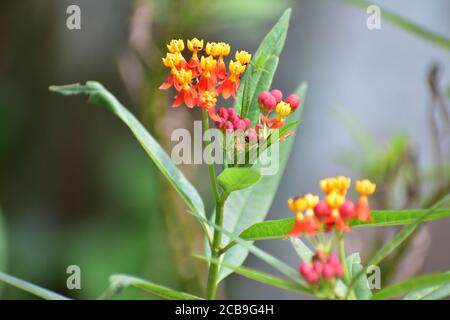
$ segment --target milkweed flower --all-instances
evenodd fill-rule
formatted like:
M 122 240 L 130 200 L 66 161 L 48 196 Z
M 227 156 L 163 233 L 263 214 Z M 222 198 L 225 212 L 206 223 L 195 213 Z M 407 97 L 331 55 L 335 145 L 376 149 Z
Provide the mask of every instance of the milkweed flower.
M 185 43 L 187 48 L 192 54 L 187 62 L 182 53 L 185 49 L 185 45 L 182 39 L 172 39 L 167 46 L 168 51 L 162 61 L 164 66 L 170 69 L 170 73 L 167 79 L 159 88 L 165 90 L 174 87 L 178 92 L 172 107 L 177 107 L 184 103 L 187 107 L 192 108 L 197 105 L 201 107 L 199 98 L 204 91 L 213 92 L 217 98 L 220 94 L 225 99 L 231 97 L 236 98 L 236 94 L 239 89 L 241 75 L 245 72 L 247 63 L 249 65 L 251 58 L 251 54 L 243 50 L 237 51 L 235 55 L 236 60 L 229 61 L 229 70 L 227 73 L 224 57 L 228 56 L 231 49 L 229 44 L 222 42 L 207 42 L 204 47 L 204 39 L 192 38 Z M 206 56 L 199 56 L 205 47 Z
M 300 104 L 300 98 L 294 94 L 288 96 L 284 102 L 283 99 L 283 94 L 279 89 L 274 89 L 270 91 L 264 91 L 259 94 L 258 98 L 258 102 L 261 112 L 262 112 L 261 119 L 265 126 L 271 129 L 275 129 L 283 127 L 285 124 L 285 118 L 297 109 Z M 269 116 L 274 110 L 276 114 L 274 118 Z
M 224 99 L 228 99 L 231 95 L 236 100 L 236 94 L 239 88 L 240 82 L 240 75 L 246 70 L 246 66 L 241 64 L 241 62 L 231 60 L 229 64 L 229 69 L 230 73 L 223 81 L 218 89 L 218 92 L 221 93 Z
M 293 227 L 288 236 L 298 237 L 304 234 L 313 235 L 320 229 L 320 224 L 317 218 L 315 217 L 313 208 L 316 206 L 319 201 L 319 197 L 311 194 L 306 194 L 305 196 L 301 197 L 292 198 L 288 200 L 288 205 L 291 211 L 296 214 L 295 222 Z
M 375 184 L 366 179 L 362 180 L 356 182 L 356 191 L 361 194 L 356 204 L 346 197 L 348 190 L 351 185 L 351 179 L 343 176 L 322 179 L 319 184 L 325 195 L 324 199 L 314 198 L 310 195 L 288 199 L 288 206 L 291 211 L 298 213 L 293 226 L 288 236 L 298 237 L 304 234 L 313 235 L 320 231 L 324 231 L 328 232 L 333 230 L 347 232 L 350 230 L 350 222 L 354 219 L 358 219 L 361 221 L 370 221 L 371 215 L 368 197 L 374 193 L 376 188 Z M 312 218 L 305 219 L 306 216 L 315 216 Z M 306 211 L 306 215 L 302 212 Z
M 358 217 L 361 221 L 371 221 L 371 213 L 369 203 L 367 197 L 373 194 L 376 189 L 376 185 L 368 180 L 364 179 L 356 182 L 356 191 L 361 194 L 358 201 L 356 204 L 356 213 Z
M 189 108 L 200 107 L 208 112 L 209 118 L 213 120 L 216 127 L 225 132 L 231 132 L 243 129 L 245 133 L 243 138 L 236 137 L 233 145 L 245 152 L 254 140 L 258 142 L 265 141 L 271 134 L 272 130 L 279 129 L 285 125 L 285 119 L 300 106 L 300 99 L 292 93 L 283 102 L 283 93 L 277 89 L 261 92 L 258 97 L 258 102 L 260 110 L 260 117 L 252 124 L 250 119 L 237 114 L 233 108 L 217 108 L 217 103 L 220 97 L 224 99 L 236 99 L 240 86 L 241 78 L 251 63 L 252 54 L 244 50 L 235 51 L 234 57 L 226 65 L 225 57 L 229 56 L 231 51 L 230 44 L 223 42 L 205 42 L 201 39 L 195 37 L 186 41 L 179 39 L 173 39 L 167 45 L 168 52 L 162 59 L 162 64 L 170 70 L 168 77 L 160 87 L 163 91 L 173 87 L 177 91 L 172 104 L 173 109 L 184 105 Z M 286 131 L 278 138 L 281 142 L 294 131 Z M 187 58 L 183 55 L 185 49 L 192 55 Z M 306 221 L 309 221 L 312 208 L 308 212 Z

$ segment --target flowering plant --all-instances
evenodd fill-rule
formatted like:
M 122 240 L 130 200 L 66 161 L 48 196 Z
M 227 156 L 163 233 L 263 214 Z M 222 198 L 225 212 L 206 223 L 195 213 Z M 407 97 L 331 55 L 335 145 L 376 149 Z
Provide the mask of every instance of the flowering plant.
M 162 58 L 163 66 L 169 69 L 167 79 L 160 86 L 160 90 L 175 90 L 172 108 L 178 108 L 183 105 L 190 109 L 202 110 L 204 134 L 209 134 L 210 120 L 222 136 L 218 143 L 226 157 L 219 175 L 212 161 L 208 166 L 214 209 L 210 215 L 206 215 L 204 203 L 197 190 L 186 178 L 166 152 L 146 129 L 116 98 L 99 83 L 90 81 L 83 85 L 52 86 L 50 90 L 66 95 L 87 94 L 90 102 L 107 107 L 128 127 L 160 171 L 173 187 L 185 203 L 189 213 L 199 222 L 205 237 L 206 251 L 194 256 L 207 262 L 208 274 L 206 288 L 202 294 L 180 292 L 133 276 L 120 274 L 111 276 L 110 286 L 101 297 L 108 298 L 124 287 L 133 286 L 143 289 L 163 298 L 176 299 L 215 299 L 220 282 L 233 272 L 263 283 L 299 293 L 326 299 L 371 299 L 390 298 L 402 295 L 413 297 L 438 288 L 450 281 L 450 276 L 447 272 L 421 276 L 382 289 L 374 293 L 368 285 L 367 270 L 376 265 L 412 234 L 423 221 L 438 219 L 450 215 L 450 210 L 441 208 L 446 204 L 447 197 L 428 210 L 386 211 L 371 210 L 368 197 L 376 191 L 375 184 L 366 179 L 355 182 L 355 187 L 360 196 L 354 203 L 347 196 L 351 183 L 350 178 L 341 176 L 320 180 L 320 187 L 325 194 L 323 201 L 311 193 L 288 199 L 287 204 L 296 217 L 272 221 L 264 221 L 286 167 L 295 132 L 291 130 L 299 123 L 300 114 L 305 104 L 306 84 L 302 83 L 295 91 L 284 98 L 281 90 L 271 88 L 272 79 L 276 71 L 287 33 L 290 14 L 288 9 L 264 39 L 254 54 L 237 50 L 228 64 L 225 60 L 232 52 L 229 44 L 222 42 L 206 42 L 195 38 L 187 40 L 175 39 L 166 44 L 168 51 Z M 353 227 L 387 226 L 406 225 L 363 266 L 357 252 L 346 256 L 344 238 Z M 297 270 L 255 246 L 254 241 L 288 237 L 301 260 Z M 283 274 L 284 279 L 256 270 L 242 266 L 249 252 L 255 255 Z M 2 274 L 2 279 L 44 298 L 61 299 L 65 297 Z M 276 147 L 277 171 L 262 175 L 261 158 L 267 155 L 271 146 Z M 245 156 L 243 162 L 235 162 L 235 156 L 227 156 L 236 152 Z M 222 102 L 234 100 L 233 106 L 217 107 Z M 250 157 L 251 150 L 256 154 Z

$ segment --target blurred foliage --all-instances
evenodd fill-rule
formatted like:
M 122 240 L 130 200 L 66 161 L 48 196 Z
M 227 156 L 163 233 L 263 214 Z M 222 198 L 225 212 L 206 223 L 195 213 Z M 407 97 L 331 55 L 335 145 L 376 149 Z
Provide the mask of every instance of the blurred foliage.
M 80 120 L 85 111 L 83 98 L 60 106 L 60 101 L 47 92 L 48 85 L 54 83 L 69 83 L 94 77 L 107 83 L 138 115 L 163 144 L 167 143 L 166 132 L 162 129 L 169 103 L 166 94 L 156 89 L 164 79 L 165 70 L 160 61 L 167 42 L 174 37 L 211 37 L 220 33 L 222 41 L 225 34 L 238 30 L 242 39 L 253 39 L 263 24 L 271 23 L 290 3 L 271 0 L 221 0 L 212 2 L 205 0 L 173 0 L 99 1 L 95 3 L 79 0 L 86 29 L 97 31 L 108 25 L 107 38 L 99 38 L 97 42 L 84 43 L 86 32 L 70 33 L 63 28 L 66 8 L 70 1 L 10 2 L 0 3 L 0 197 L 8 228 L 8 251 L 10 255 L 6 269 L 9 273 L 64 294 L 81 298 L 95 298 L 107 287 L 109 274 L 126 272 L 158 281 L 172 287 L 198 292 L 198 273 L 203 270 L 191 264 L 189 241 L 184 238 L 197 229 L 191 229 L 187 221 L 179 219 L 175 212 L 185 210 L 172 197 L 145 155 L 121 126 L 93 109 L 91 120 Z M 79 264 L 82 274 L 82 290 L 69 292 L 65 289 L 67 265 Z M 132 289 L 120 294 L 118 298 L 149 298 L 147 294 Z M 8 298 L 32 297 L 9 286 L 2 296 Z M 99 59 L 100 47 L 105 47 L 110 56 Z M 101 5 L 108 14 L 92 15 Z M 190 179 L 198 174 L 192 171 Z M 80 104 L 78 109 L 71 104 Z

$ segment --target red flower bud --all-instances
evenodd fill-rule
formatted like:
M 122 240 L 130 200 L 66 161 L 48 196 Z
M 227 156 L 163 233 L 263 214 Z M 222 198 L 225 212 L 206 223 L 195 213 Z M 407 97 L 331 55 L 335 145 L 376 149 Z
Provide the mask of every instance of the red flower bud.
M 291 94 L 286 98 L 285 102 L 290 104 L 292 112 L 296 110 L 300 104 L 300 99 L 297 95 L 293 94 Z
M 322 273 L 324 269 L 324 264 L 320 261 L 316 261 L 315 263 L 314 261 L 313 267 L 314 271 L 316 271 L 319 275 L 322 274 Z
M 338 256 L 334 253 L 331 253 L 327 258 L 327 264 L 334 266 L 339 265 L 340 265 L 340 260 Z
M 229 122 L 231 121 L 226 121 L 223 125 L 223 129 L 227 130 L 228 131 L 229 131 L 234 129 L 233 123 Z
M 335 266 L 334 267 L 334 272 L 336 277 L 343 277 L 344 273 L 344 270 L 342 265 L 340 264 Z
M 250 126 L 250 119 L 249 118 L 245 118 L 243 119 L 245 123 L 245 129 L 248 129 Z
M 313 284 L 317 283 L 319 279 L 319 275 L 315 270 L 311 270 L 306 276 L 305 278 L 306 280 L 309 284 Z
M 326 264 L 323 269 L 322 276 L 323 274 L 323 277 L 328 279 L 334 277 L 335 273 L 335 269 L 332 265 Z
M 314 212 L 317 218 L 324 218 L 330 215 L 331 213 L 331 209 L 328 205 L 325 200 L 321 200 L 314 208 Z
M 355 206 L 352 201 L 348 200 L 347 200 L 339 207 L 339 211 L 342 217 L 346 219 L 348 219 L 356 217 L 357 213 L 356 214 Z
M 300 263 L 299 268 L 299 273 L 305 278 L 306 278 L 308 274 L 312 271 L 312 267 L 306 262 L 304 261 Z
M 224 120 L 228 120 L 228 118 L 229 114 L 227 109 L 222 107 L 218 109 L 218 113 L 219 117 L 220 117 Z
M 258 98 L 258 100 L 260 108 L 265 113 L 270 113 L 276 106 L 277 102 L 275 97 L 270 93 L 266 91 L 262 91 L 264 92 L 261 92 Z
M 270 94 L 276 99 L 276 103 L 279 103 L 282 99 L 283 94 L 282 93 L 280 90 L 276 89 L 272 90 L 271 89 Z
M 259 95 L 258 97 L 258 101 L 259 105 L 263 104 L 264 102 L 267 98 L 267 97 L 271 95 L 270 92 L 266 91 L 262 91 Z

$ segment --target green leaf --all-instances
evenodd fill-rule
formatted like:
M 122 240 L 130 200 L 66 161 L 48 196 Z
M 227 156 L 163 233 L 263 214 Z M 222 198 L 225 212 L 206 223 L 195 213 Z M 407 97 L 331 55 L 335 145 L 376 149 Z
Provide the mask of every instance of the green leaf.
M 428 210 L 376 210 L 372 212 L 372 221 L 363 222 L 359 221 L 354 221 L 351 225 L 354 227 L 371 227 L 390 226 L 405 225 L 413 223 L 422 215 L 428 212 Z M 263 240 L 281 238 L 286 237 L 286 234 L 292 229 L 295 218 L 285 218 L 285 219 L 266 221 L 257 223 L 244 230 L 241 234 L 240 237 L 247 240 Z M 441 210 L 436 210 L 425 217 L 424 221 L 432 221 L 450 216 L 450 209 L 439 209 Z
M 258 184 L 246 189 L 235 192 L 231 194 L 225 204 L 224 211 L 224 228 L 232 232 L 234 236 L 239 235 L 243 230 L 256 223 L 264 220 L 271 206 L 288 161 L 291 149 L 294 141 L 293 136 L 285 141 L 279 142 L 279 153 L 278 170 L 276 174 L 270 175 L 263 175 Z M 224 254 L 224 261 L 234 265 L 242 265 L 248 254 L 248 249 L 241 246 L 239 247 L 233 247 Z M 296 91 L 304 105 L 307 86 L 304 82 Z M 233 271 L 225 267 L 220 269 L 219 279 L 222 280 Z M 289 117 L 290 120 L 295 121 L 299 119 L 303 105 L 302 108 Z M 227 243 L 227 237 L 224 237 L 223 243 Z
M 450 198 L 450 195 L 447 195 L 436 203 L 433 207 L 417 217 L 417 219 L 412 223 L 404 227 L 377 252 L 367 263 L 368 266 L 372 265 L 376 265 L 381 262 L 384 258 L 390 254 L 417 229 L 421 223 L 425 221 L 433 212 L 444 205 L 446 205 Z M 349 290 L 353 287 L 360 277 L 362 277 L 366 272 L 366 267 L 353 277 L 349 285 Z
M 234 191 L 247 188 L 255 184 L 260 180 L 261 176 L 259 172 L 249 168 L 242 168 L 234 167 L 225 169 L 218 177 L 219 184 L 225 192 L 230 193 Z
M 372 297 L 373 300 L 389 299 L 395 297 L 396 297 L 411 291 L 432 286 L 447 284 L 450 282 L 450 275 L 449 271 L 444 273 L 439 273 L 423 275 L 410 279 L 403 281 L 393 285 L 387 287 L 375 293 Z
M 110 286 L 109 288 L 102 298 L 108 298 L 117 293 L 123 289 L 127 287 L 133 287 L 138 288 L 153 294 L 164 299 L 175 300 L 203 300 L 203 298 L 187 293 L 177 291 L 164 286 L 159 285 L 136 277 L 123 274 L 115 274 L 110 277 Z
M 158 168 L 168 180 L 188 206 L 195 214 L 195 216 L 205 217 L 204 205 L 200 196 L 197 191 L 185 177 L 172 161 L 165 151 L 144 127 L 116 98 L 98 82 L 89 81 L 84 85 L 78 84 L 74 84 L 62 86 L 51 86 L 49 90 L 65 95 L 70 95 L 85 94 L 89 95 L 89 102 L 107 107 L 126 124 L 131 131 Z M 208 228 L 202 223 L 203 227 L 209 238 Z
M 4 273 L 0 271 L 0 281 L 4 282 L 10 285 L 32 294 L 43 299 L 50 300 L 71 300 L 66 297 L 43 288 L 12 276 Z
M 272 267 L 293 280 L 301 283 L 305 282 L 301 279 L 299 279 L 298 272 L 294 269 L 285 263 L 276 258 L 268 253 L 258 248 L 251 243 L 242 239 L 223 227 L 221 227 L 218 225 L 205 219 L 204 222 L 217 230 L 221 230 L 224 235 L 228 237 L 233 245 L 239 244 L 241 246 L 236 246 L 230 249 L 238 248 L 243 247 L 245 250 L 247 256 L 249 251 L 250 252 Z M 223 266 L 228 265 L 232 265 L 237 266 L 239 265 L 228 262 L 232 259 L 226 260 L 222 258 Z M 230 269 L 230 273 L 234 270 Z M 242 261 L 239 266 L 244 262 Z M 226 255 L 221 256 L 225 257 Z
M 279 57 L 285 42 L 290 19 L 291 9 L 287 9 L 283 14 L 275 25 L 262 41 L 259 47 L 253 56 L 252 63 L 248 65 L 242 81 L 242 85 L 238 93 L 234 107 L 237 113 L 245 117 L 249 117 L 252 125 L 256 124 L 259 118 L 258 103 L 258 96 L 260 92 L 269 89 L 278 64 Z
M 198 258 L 215 264 L 219 263 L 231 269 L 235 270 L 235 273 L 255 281 L 276 287 L 292 291 L 309 295 L 312 295 L 311 290 L 299 281 L 290 281 L 276 277 L 267 273 L 263 272 L 250 268 L 242 266 L 238 266 L 219 261 L 215 259 L 209 259 L 205 257 L 196 255 L 194 256 Z
M 367 278 L 365 275 L 359 278 L 355 284 L 354 289 L 357 300 L 367 300 L 371 298 L 372 294 L 369 288 Z M 353 253 L 347 257 L 347 263 L 349 275 L 350 279 L 364 269 L 361 263 L 360 253 Z
M 381 14 L 381 19 L 384 21 L 388 21 L 404 30 L 413 34 L 419 37 L 436 45 L 438 45 L 450 51 L 450 39 L 429 30 L 409 20 L 398 15 L 383 8 L 380 8 Z M 364 10 L 366 10 L 373 3 L 363 0 L 342 0 L 345 2 L 351 4 Z
M 4 221 L 3 214 L 1 208 L 0 209 L 0 270 L 6 270 L 8 253 L 7 255 L 7 240 L 6 227 Z M 0 291 L 1 293 L 3 287 L 1 285 L 0 287 Z
M 290 237 L 291 244 L 301 260 L 310 262 L 313 255 L 313 253 L 310 248 L 306 245 L 304 241 L 298 238 L 296 238 Z
M 436 300 L 445 298 L 450 297 L 450 280 L 449 282 L 439 285 L 430 286 L 415 290 L 405 295 L 404 300 Z

